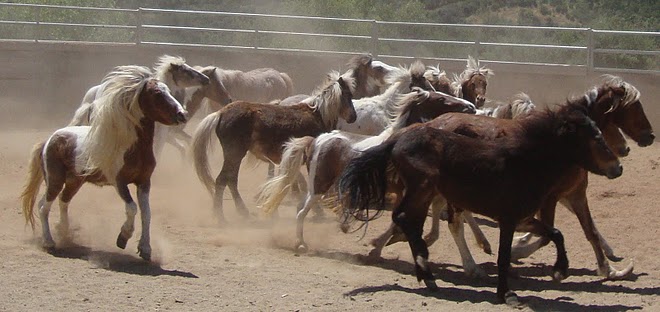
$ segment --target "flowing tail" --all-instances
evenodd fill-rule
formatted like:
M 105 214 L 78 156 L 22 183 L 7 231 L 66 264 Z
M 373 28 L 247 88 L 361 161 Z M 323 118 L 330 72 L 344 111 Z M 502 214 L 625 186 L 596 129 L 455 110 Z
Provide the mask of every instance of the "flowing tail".
M 300 174 L 300 168 L 303 164 L 305 160 L 305 151 L 314 140 L 314 137 L 308 136 L 300 138 L 293 138 L 286 143 L 279 169 L 279 174 L 268 181 L 262 186 L 258 202 L 261 205 L 264 212 L 269 215 L 276 211 L 289 190 L 292 184 L 296 183 L 298 175 Z
M 199 179 L 213 197 L 214 191 L 214 181 L 210 173 L 210 169 L 208 159 L 208 148 L 211 142 L 212 135 L 220 120 L 221 115 L 219 111 L 208 115 L 202 120 L 196 129 L 193 135 L 192 140 L 193 161 L 196 172 Z
M 293 95 L 294 93 L 294 89 L 293 82 L 289 75 L 285 73 L 281 72 L 280 74 L 283 79 L 285 82 L 287 89 L 287 93 L 285 97 L 281 99 L 283 99 Z
M 353 159 L 344 170 L 339 180 L 339 193 L 344 206 L 344 223 L 348 222 L 347 216 L 352 216 L 356 219 L 362 221 L 367 221 L 378 216 L 378 214 L 372 217 L 363 215 L 362 213 L 371 209 L 382 211 L 385 207 L 385 197 L 387 189 L 388 175 L 388 167 L 392 150 L 397 141 L 397 138 L 390 138 L 380 145 L 367 149 L 359 156 Z
M 29 162 L 28 169 L 28 179 L 25 184 L 24 189 L 20 197 L 21 197 L 23 207 L 23 213 L 27 224 L 30 224 L 33 230 L 35 226 L 34 207 L 36 201 L 36 197 L 39 192 L 40 186 L 44 179 L 42 159 L 42 152 L 46 142 L 45 141 L 34 145 Z
M 91 115 L 94 107 L 93 107 L 92 103 L 83 102 L 77 110 L 75 111 L 74 116 L 68 125 L 69 126 L 80 126 L 89 125 L 91 122 Z

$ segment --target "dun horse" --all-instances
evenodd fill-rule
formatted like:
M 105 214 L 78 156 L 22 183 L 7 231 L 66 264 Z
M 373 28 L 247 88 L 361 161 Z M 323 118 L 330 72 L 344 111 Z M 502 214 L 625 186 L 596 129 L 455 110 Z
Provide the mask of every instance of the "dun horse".
M 265 162 L 280 163 L 284 143 L 292 137 L 315 136 L 335 129 L 340 117 L 350 122 L 355 121 L 356 115 L 352 102 L 351 88 L 355 85 L 353 79 L 340 77 L 338 72 L 332 72 L 328 75 L 327 82 L 310 97 L 297 105 L 284 106 L 237 101 L 226 106 L 219 111 L 206 117 L 199 125 L 193 137 L 193 146 L 194 162 L 197 175 L 214 199 L 214 209 L 220 221 L 224 223 L 223 202 L 223 193 L 226 186 L 230 188 L 236 208 L 242 215 L 247 216 L 248 212 L 238 190 L 238 175 L 241 161 L 248 151 Z M 224 158 L 222 168 L 214 183 L 209 171 L 207 149 L 214 131 L 222 146 Z
M 43 246 L 49 249 L 56 247 L 49 228 L 49 212 L 54 201 L 60 194 L 60 222 L 58 228 L 65 237 L 69 231 L 68 208 L 71 199 L 86 182 L 98 185 L 113 185 L 124 202 L 127 216 L 116 242 L 118 247 L 124 249 L 134 230 L 134 220 L 138 208 L 129 191 L 128 184 L 136 184 L 142 227 L 142 233 L 138 247 L 139 256 L 148 261 L 151 257 L 150 230 L 151 211 L 149 203 L 150 179 L 156 164 L 152 145 L 156 121 L 169 126 L 186 122 L 186 113 L 182 106 L 172 97 L 166 84 L 153 77 L 149 68 L 134 66 L 119 66 L 105 78 L 103 96 L 94 102 L 97 109 L 90 126 L 67 127 L 56 131 L 49 139 L 35 146 L 30 160 L 28 179 L 22 195 L 23 210 L 26 221 L 34 227 L 34 205 L 42 181 L 46 181 L 46 192 L 39 204 L 39 216 L 42 224 Z
M 316 138 L 310 137 L 296 138 L 289 141 L 284 151 L 279 175 L 264 184 L 259 201 L 263 203 L 262 207 L 266 213 L 271 213 L 276 210 L 299 173 L 299 169 L 305 162 L 309 173 L 308 192 L 300 204 L 297 216 L 297 239 L 296 248 L 301 251 L 305 251 L 307 246 L 303 238 L 303 222 L 310 209 L 316 205 L 324 194 L 335 193 L 333 188 L 335 183 L 348 161 L 360 153 L 359 151 L 381 143 L 394 132 L 409 125 L 431 119 L 448 112 L 458 112 L 475 113 L 475 108 L 472 103 L 442 93 L 425 91 L 415 87 L 412 93 L 399 95 L 394 106 L 398 111 L 390 126 L 377 136 L 365 136 L 343 131 L 334 131 L 322 134 Z
M 553 279 L 560 280 L 567 276 L 568 262 L 561 232 L 532 218 L 534 213 L 546 205 L 552 204 L 552 186 L 559 182 L 577 166 L 598 174 L 614 178 L 620 176 L 622 168 L 617 158 L 607 146 L 600 131 L 582 106 L 568 103 L 556 111 L 545 110 L 532 112 L 528 117 L 516 120 L 495 119 L 483 116 L 463 115 L 466 123 L 478 124 L 484 120 L 494 121 L 509 135 L 493 140 L 476 139 L 435 128 L 427 124 L 414 125 L 395 134 L 381 145 L 369 149 L 350 162 L 340 179 L 339 192 L 345 196 L 345 211 L 359 219 L 365 220 L 365 211 L 383 208 L 389 173 L 396 176 L 400 201 L 394 208 L 392 219 L 403 231 L 412 250 L 417 278 L 424 281 L 428 288 L 437 289 L 434 278 L 429 268 L 427 246 L 421 236 L 429 205 L 437 195 L 444 195 L 457 215 L 466 210 L 485 215 L 497 221 L 500 227 L 500 241 L 498 253 L 498 279 L 497 296 L 498 302 L 517 303 L 517 296 L 509 290 L 507 278 L 510 264 L 511 247 L 514 231 L 517 227 L 550 238 L 557 246 L 557 260 L 553 269 Z M 480 196 L 474 196 L 473 188 L 480 189 Z

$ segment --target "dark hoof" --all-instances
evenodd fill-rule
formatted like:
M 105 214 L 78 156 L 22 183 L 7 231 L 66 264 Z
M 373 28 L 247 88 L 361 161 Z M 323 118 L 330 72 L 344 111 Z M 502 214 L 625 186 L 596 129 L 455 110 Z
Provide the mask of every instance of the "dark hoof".
M 615 255 L 611 254 L 613 255 L 606 255 L 607 258 L 611 261 L 615 262 L 619 262 L 623 260 L 624 259 L 623 257 L 619 257 Z
M 438 291 L 439 289 L 435 281 L 435 279 L 426 279 L 425 278 L 424 283 L 426 286 L 430 291 Z
M 520 308 L 524 307 L 522 303 L 519 300 L 518 296 L 512 291 L 509 291 L 505 294 L 504 299 L 504 303 L 508 306 L 515 308 Z
M 128 239 L 123 237 L 120 232 L 120 234 L 118 236 L 116 243 L 117 247 L 122 248 L 120 249 L 125 249 L 125 248 L 127 244 Z
M 553 271 L 552 277 L 555 282 L 560 282 L 568 277 L 568 270 L 566 269 L 558 269 L 554 268 Z
M 151 260 L 151 253 L 149 252 L 138 252 L 139 256 L 144 260 L 148 262 L 152 261 Z

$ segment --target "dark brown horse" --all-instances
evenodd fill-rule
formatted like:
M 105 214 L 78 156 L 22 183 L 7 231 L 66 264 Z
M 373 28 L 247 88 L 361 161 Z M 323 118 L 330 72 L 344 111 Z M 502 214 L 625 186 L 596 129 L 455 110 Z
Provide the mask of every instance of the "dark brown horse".
M 436 128 L 427 124 L 414 125 L 395 134 L 382 144 L 368 150 L 350 162 L 340 179 L 339 191 L 345 198 L 345 212 L 365 221 L 365 210 L 382 209 L 388 185 L 388 174 L 396 176 L 399 195 L 403 194 L 392 215 L 393 221 L 402 229 L 412 250 L 417 278 L 433 289 L 437 288 L 428 264 L 428 248 L 421 236 L 430 203 L 438 195 L 444 196 L 458 214 L 465 210 L 485 215 L 497 221 L 500 227 L 500 241 L 498 253 L 498 277 L 497 302 L 517 303 L 517 296 L 509 290 L 507 278 L 510 265 L 511 247 L 514 231 L 518 228 L 550 238 L 557 247 L 557 260 L 553 269 L 553 279 L 560 280 L 567 276 L 568 262 L 561 232 L 532 218 L 534 214 L 545 205 L 554 204 L 552 196 L 553 187 L 577 166 L 610 178 L 618 177 L 623 172 L 620 163 L 603 139 L 600 131 L 582 106 L 568 103 L 555 111 L 546 110 L 533 112 L 528 117 L 515 120 L 495 119 L 483 116 L 465 115 L 464 125 L 469 119 L 474 124 L 495 121 L 507 135 L 494 140 L 475 139 Z M 476 188 L 482 192 L 477 197 L 472 190 Z
M 151 252 L 149 228 L 151 215 L 149 203 L 150 179 L 156 164 L 153 149 L 154 130 L 156 121 L 169 126 L 186 122 L 186 113 L 182 106 L 171 96 L 168 87 L 153 76 L 148 68 L 137 66 L 120 66 L 107 75 L 104 95 L 95 101 L 97 112 L 90 126 L 74 126 L 58 130 L 46 141 L 36 145 L 30 159 L 28 180 L 22 194 L 23 210 L 27 222 L 34 226 L 34 204 L 42 181 L 46 181 L 46 192 L 39 204 L 39 212 L 43 233 L 43 246 L 51 250 L 56 245 L 51 235 L 48 219 L 52 203 L 60 194 L 60 223 L 58 228 L 63 236 L 67 236 L 69 226 L 67 205 L 86 181 L 98 185 L 114 185 L 126 206 L 126 220 L 117 239 L 117 246 L 123 249 L 134 230 L 134 221 L 138 208 L 129 191 L 128 184 L 136 184 L 142 224 L 142 232 L 138 247 L 138 253 L 144 260 L 150 260 Z
M 381 143 L 394 132 L 412 124 L 431 119 L 448 112 L 455 112 L 474 113 L 475 109 L 473 104 L 462 99 L 436 92 L 429 92 L 415 87 L 413 92 L 400 95 L 395 105 L 398 112 L 392 121 L 390 126 L 377 136 L 366 136 L 343 131 L 334 131 L 322 134 L 316 138 L 312 137 L 294 138 L 288 142 L 284 151 L 279 174 L 264 184 L 259 200 L 265 213 L 274 213 L 290 187 L 294 185 L 301 166 L 306 165 L 309 178 L 306 197 L 300 203 L 297 219 L 297 239 L 296 248 L 300 251 L 307 251 L 307 246 L 303 238 L 303 226 L 304 220 L 309 210 L 317 204 L 323 195 L 336 193 L 334 187 L 338 178 L 348 162 L 363 150 Z
M 333 72 L 328 75 L 327 82 L 311 96 L 298 105 L 284 106 L 252 103 L 239 101 L 231 103 L 219 111 L 206 117 L 199 125 L 193 137 L 193 148 L 195 169 L 199 178 L 214 198 L 214 209 L 220 221 L 224 223 L 223 202 L 223 191 L 228 184 L 237 209 L 242 215 L 247 216 L 248 211 L 238 191 L 238 176 L 240 163 L 248 151 L 261 160 L 277 164 L 281 161 L 283 145 L 292 137 L 315 136 L 335 129 L 339 118 L 352 122 L 357 118 L 352 102 L 351 90 L 354 86 L 352 78 L 341 78 L 338 72 Z M 222 168 L 214 183 L 209 168 L 207 150 L 214 131 L 222 146 L 224 158 Z

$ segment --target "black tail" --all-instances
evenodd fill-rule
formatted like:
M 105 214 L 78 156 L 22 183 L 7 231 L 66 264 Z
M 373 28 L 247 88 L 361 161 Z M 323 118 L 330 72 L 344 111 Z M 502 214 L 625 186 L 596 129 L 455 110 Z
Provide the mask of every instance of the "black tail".
M 380 212 L 384 209 L 385 199 L 385 195 L 387 188 L 387 170 L 392 150 L 397 141 L 396 139 L 389 139 L 380 145 L 367 149 L 359 156 L 353 159 L 347 166 L 341 176 L 339 182 L 339 192 L 344 208 L 344 217 L 352 216 L 361 221 L 366 221 L 376 218 L 379 214 L 369 217 L 368 214 L 364 215 L 362 212 L 374 209 Z

